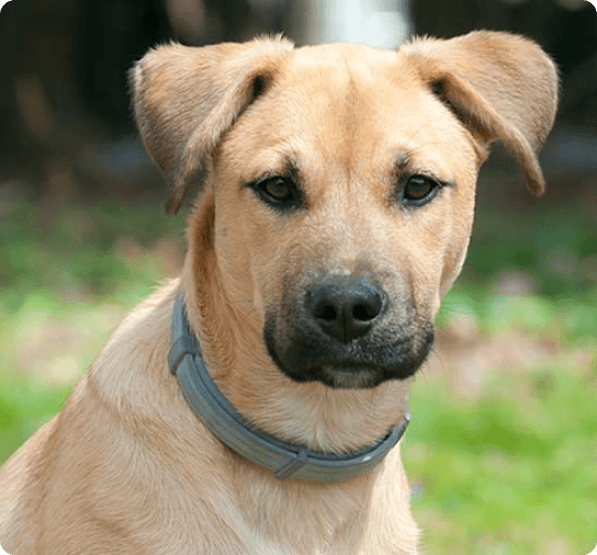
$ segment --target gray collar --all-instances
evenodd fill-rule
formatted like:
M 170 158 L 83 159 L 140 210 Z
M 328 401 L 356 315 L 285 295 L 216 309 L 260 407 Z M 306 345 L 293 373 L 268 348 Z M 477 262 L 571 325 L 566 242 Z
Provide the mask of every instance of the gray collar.
M 383 440 L 365 449 L 349 454 L 330 454 L 310 451 L 306 446 L 290 444 L 274 438 L 255 428 L 241 416 L 218 389 L 205 369 L 198 340 L 190 331 L 183 300 L 180 295 L 175 302 L 172 323 L 172 344 L 168 357 L 169 368 L 176 376 L 183 394 L 195 414 L 216 437 L 231 449 L 250 461 L 271 471 L 277 479 L 292 477 L 323 482 L 344 481 L 368 471 L 380 463 L 403 435 L 411 416 L 407 412 L 402 422 L 391 429 Z

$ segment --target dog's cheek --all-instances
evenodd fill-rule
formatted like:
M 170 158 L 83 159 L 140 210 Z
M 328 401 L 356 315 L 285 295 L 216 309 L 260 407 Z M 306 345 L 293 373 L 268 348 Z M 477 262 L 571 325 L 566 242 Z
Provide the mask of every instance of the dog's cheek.
M 440 299 L 444 296 L 453 284 L 461 272 L 466 256 L 473 226 L 475 188 L 476 176 L 472 172 L 460 181 L 456 186 L 451 199 L 449 217 L 452 224 L 451 232 L 444 250 L 439 293 Z
M 401 245 L 406 254 L 398 267 L 403 273 L 415 311 L 419 318 L 432 322 L 439 307 L 442 270 L 444 266 L 444 258 L 453 229 L 450 219 L 450 199 L 438 199 L 436 204 L 423 208 L 419 214 L 412 218 L 410 235 Z
M 230 191 L 225 191 L 221 189 L 215 191 L 215 217 L 212 240 L 217 266 L 218 282 L 224 293 L 230 307 L 241 321 L 249 317 L 251 321 L 262 317 L 261 301 L 260 296 L 256 295 L 257 285 L 254 281 L 251 260 L 251 249 L 253 232 L 251 222 L 245 217 L 242 203 L 236 198 L 231 198 Z
M 441 278 L 439 293 L 439 299 L 443 298 L 448 291 L 452 286 L 458 277 L 462 269 L 466 256 L 469 242 L 469 238 L 465 237 L 458 241 L 453 243 L 452 248 L 448 249 L 444 258 L 444 265 Z

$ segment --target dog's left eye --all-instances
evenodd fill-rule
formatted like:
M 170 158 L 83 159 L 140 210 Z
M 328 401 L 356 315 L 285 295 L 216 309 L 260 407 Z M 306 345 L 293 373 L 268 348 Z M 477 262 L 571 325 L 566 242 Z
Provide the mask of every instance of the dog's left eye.
M 300 192 L 292 180 L 281 176 L 274 176 L 257 182 L 252 187 L 266 203 L 275 208 L 283 210 L 298 208 L 303 200 Z
M 260 184 L 260 188 L 268 195 L 278 201 L 283 201 L 289 199 L 293 193 L 293 184 L 287 179 L 279 177 L 276 177 L 267 179 Z
M 406 182 L 402 191 L 401 197 L 404 204 L 414 206 L 420 206 L 430 201 L 435 195 L 441 187 L 441 183 L 435 179 L 422 175 L 417 174 L 409 177 Z

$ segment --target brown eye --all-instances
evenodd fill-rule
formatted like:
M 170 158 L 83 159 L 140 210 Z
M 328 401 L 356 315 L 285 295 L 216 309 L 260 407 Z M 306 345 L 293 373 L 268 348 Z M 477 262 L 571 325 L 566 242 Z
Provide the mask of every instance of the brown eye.
M 269 196 L 278 201 L 283 201 L 288 199 L 292 196 L 294 188 L 292 183 L 287 179 L 280 177 L 268 178 L 260 184 L 261 189 Z
M 261 200 L 273 208 L 283 212 L 295 210 L 303 206 L 304 201 L 303 194 L 292 179 L 282 176 L 275 176 L 266 178 L 249 185 L 257 193 Z
M 404 201 L 417 205 L 423 204 L 432 198 L 439 188 L 441 183 L 431 178 L 421 175 L 414 175 L 409 178 L 405 184 L 402 197 Z

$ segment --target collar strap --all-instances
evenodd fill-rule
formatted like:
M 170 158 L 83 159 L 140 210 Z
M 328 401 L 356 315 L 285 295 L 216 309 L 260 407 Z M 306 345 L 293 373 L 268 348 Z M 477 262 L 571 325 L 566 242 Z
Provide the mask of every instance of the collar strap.
M 231 449 L 257 465 L 267 468 L 279 479 L 292 477 L 323 482 L 345 481 L 367 471 L 380 463 L 402 436 L 410 420 L 410 415 L 406 413 L 401 423 L 392 428 L 383 440 L 362 450 L 348 454 L 333 454 L 310 451 L 306 446 L 286 443 L 268 435 L 249 424 L 227 400 L 216 386 L 205 368 L 198 340 L 190 331 L 183 300 L 180 295 L 175 302 L 172 323 L 172 344 L 168 357 L 169 370 L 176 376 L 183 395 L 195 414 L 216 437 Z

